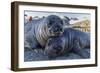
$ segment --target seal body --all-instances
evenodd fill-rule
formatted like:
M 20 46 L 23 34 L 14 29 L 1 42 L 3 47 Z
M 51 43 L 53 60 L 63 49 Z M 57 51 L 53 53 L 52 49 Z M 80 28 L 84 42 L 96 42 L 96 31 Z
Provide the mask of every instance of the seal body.
M 83 58 L 89 58 L 89 56 L 85 55 L 88 53 L 82 49 L 85 48 L 89 48 L 90 46 L 90 37 L 89 33 L 84 32 L 71 28 L 65 28 L 63 34 L 57 37 L 53 37 L 49 39 L 48 39 L 45 49 L 44 53 L 45 51 L 45 54 L 47 54 L 49 58 L 52 58 L 60 55 L 70 53 L 68 52 L 73 52 L 79 55 Z
M 24 29 L 25 27 L 24 32 L 24 47 L 27 48 L 33 48 L 44 47 L 48 38 L 51 36 L 57 36 L 61 34 L 62 34 L 63 30 L 63 21 L 60 19 L 61 18 L 55 15 L 51 15 L 49 16 L 35 20 L 29 21 L 31 22 L 26 23 Z

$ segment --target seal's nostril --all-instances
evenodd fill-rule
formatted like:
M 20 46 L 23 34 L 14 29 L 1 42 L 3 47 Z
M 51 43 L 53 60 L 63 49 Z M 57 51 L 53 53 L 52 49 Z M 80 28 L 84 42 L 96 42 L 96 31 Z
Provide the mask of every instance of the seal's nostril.
M 58 28 L 57 31 L 62 31 L 62 28 Z
M 62 28 L 60 28 L 60 31 L 62 31 Z

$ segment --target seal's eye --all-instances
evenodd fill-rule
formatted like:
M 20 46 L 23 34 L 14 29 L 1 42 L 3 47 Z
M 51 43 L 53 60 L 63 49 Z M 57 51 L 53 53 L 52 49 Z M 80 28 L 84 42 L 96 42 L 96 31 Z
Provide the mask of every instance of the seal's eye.
M 53 25 L 51 21 L 49 21 L 48 26 L 49 27 L 51 27 Z

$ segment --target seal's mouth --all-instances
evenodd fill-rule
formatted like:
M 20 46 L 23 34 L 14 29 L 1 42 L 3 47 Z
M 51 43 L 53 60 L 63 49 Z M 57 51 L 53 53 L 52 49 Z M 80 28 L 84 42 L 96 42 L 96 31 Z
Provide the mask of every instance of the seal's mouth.
M 52 31 L 50 32 L 51 36 L 58 36 L 62 35 L 63 31 L 59 31 L 55 32 Z
M 51 36 L 58 36 L 62 34 L 64 30 L 62 26 L 57 27 L 56 25 L 55 27 L 53 26 L 49 28 L 48 29 L 48 30 Z
M 58 36 L 62 35 L 63 32 L 55 32 L 50 34 L 52 35 L 50 36 Z

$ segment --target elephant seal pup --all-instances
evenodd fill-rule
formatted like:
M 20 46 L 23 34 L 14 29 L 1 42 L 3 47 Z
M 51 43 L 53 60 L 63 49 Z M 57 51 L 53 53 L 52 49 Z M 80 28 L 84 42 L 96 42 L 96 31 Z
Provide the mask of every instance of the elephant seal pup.
M 50 15 L 44 18 L 42 18 L 35 20 L 33 20 L 25 24 L 24 29 L 24 48 L 29 48 L 31 49 L 34 48 L 32 49 L 36 48 L 35 49 L 39 47 L 44 47 L 46 43 L 46 41 L 47 41 L 49 37 L 53 36 L 57 36 L 62 34 L 63 32 L 63 23 L 62 19 L 58 16 L 54 15 Z
M 86 55 L 89 54 L 88 52 L 83 49 L 84 48 L 90 48 L 90 34 L 85 32 L 80 31 L 72 28 L 65 28 L 63 34 L 57 37 L 52 37 L 48 39 L 44 52 L 50 59 L 54 58 L 60 55 L 60 56 L 68 53 L 73 52 L 79 55 L 83 58 L 88 58 L 90 57 Z

